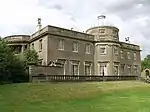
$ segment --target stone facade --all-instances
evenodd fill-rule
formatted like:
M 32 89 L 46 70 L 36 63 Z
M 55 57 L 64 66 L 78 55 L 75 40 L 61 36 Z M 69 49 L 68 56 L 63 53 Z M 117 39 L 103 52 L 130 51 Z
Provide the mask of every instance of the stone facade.
M 23 37 L 27 40 L 26 42 L 22 41 L 19 45 L 28 45 L 27 49 L 28 48 L 36 50 L 39 56 L 40 64 L 46 66 L 50 65 L 52 63 L 61 63 L 63 66 L 63 70 L 64 68 L 62 75 L 101 75 L 108 76 L 115 75 L 119 76 L 126 75 L 140 75 L 140 67 L 141 69 L 140 62 L 141 61 L 140 54 L 140 47 L 137 45 L 135 45 L 119 41 L 119 29 L 115 27 L 111 26 L 103 26 L 95 27 L 88 29 L 86 33 L 79 32 L 62 28 L 57 27 L 49 25 L 39 30 L 30 36 L 30 38 L 26 37 Z M 9 41 L 11 46 L 17 43 L 18 45 L 17 41 L 12 42 L 10 38 L 8 41 Z M 10 37 L 12 37 L 11 36 L 4 38 L 6 39 Z M 16 35 L 16 37 L 20 37 L 18 36 Z

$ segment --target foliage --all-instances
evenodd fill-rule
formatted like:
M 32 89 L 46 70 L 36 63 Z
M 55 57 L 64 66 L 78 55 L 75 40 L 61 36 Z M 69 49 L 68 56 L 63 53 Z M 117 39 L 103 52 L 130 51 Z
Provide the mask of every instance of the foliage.
M 142 70 L 147 69 L 145 68 L 150 68 L 150 55 L 147 55 L 144 59 L 143 61 L 142 59 L 141 66 Z
M 24 59 L 25 59 L 27 63 L 31 63 L 38 64 L 38 55 L 36 51 L 34 50 L 30 50 L 30 49 L 26 51 L 24 55 Z
M 26 71 L 25 73 L 24 63 L 21 62 L 23 61 L 21 61 L 15 56 L 10 48 L 7 44 L 7 42 L 5 42 L 2 38 L 0 41 L 0 83 L 13 82 L 19 82 L 26 81 L 28 79 L 27 76 Z

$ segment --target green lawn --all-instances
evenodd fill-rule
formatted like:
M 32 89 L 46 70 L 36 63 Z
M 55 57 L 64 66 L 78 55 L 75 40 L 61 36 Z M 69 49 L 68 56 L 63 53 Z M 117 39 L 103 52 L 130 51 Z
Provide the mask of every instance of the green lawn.
M 124 81 L 126 82 L 105 82 L 83 83 L 36 83 L 30 84 L 32 83 L 23 84 L 1 85 L 0 88 L 0 112 L 150 112 L 150 84 L 139 82 L 133 81 L 135 82 L 128 81 Z

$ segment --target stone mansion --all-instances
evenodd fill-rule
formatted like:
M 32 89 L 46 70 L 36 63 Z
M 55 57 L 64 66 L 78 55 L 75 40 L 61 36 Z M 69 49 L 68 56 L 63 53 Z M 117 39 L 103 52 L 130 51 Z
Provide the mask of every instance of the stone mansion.
M 63 66 L 63 71 L 62 75 L 91 75 L 110 76 L 115 75 L 119 76 L 136 75 L 140 75 L 141 62 L 140 51 L 141 51 L 139 46 L 125 42 L 119 42 L 119 29 L 116 27 L 107 25 L 89 28 L 85 33 L 67 29 L 49 25 L 43 28 L 41 26 L 41 21 L 42 20 L 38 19 L 38 27 L 37 25 L 38 30 L 34 33 L 30 35 L 13 35 L 3 38 L 8 41 L 10 46 L 13 48 L 16 53 L 24 53 L 28 49 L 34 49 L 38 53 L 39 59 L 39 65 L 48 66 L 53 63 L 61 63 Z

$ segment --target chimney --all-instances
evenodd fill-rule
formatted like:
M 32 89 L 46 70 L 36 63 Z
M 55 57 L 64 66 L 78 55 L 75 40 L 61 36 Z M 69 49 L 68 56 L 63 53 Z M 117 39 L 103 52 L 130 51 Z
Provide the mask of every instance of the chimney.
M 38 18 L 38 23 L 36 27 L 36 31 L 42 30 L 41 29 L 42 27 L 41 22 L 41 18 Z

